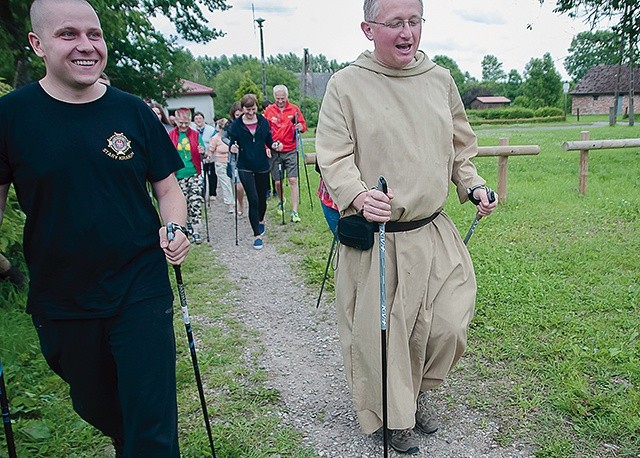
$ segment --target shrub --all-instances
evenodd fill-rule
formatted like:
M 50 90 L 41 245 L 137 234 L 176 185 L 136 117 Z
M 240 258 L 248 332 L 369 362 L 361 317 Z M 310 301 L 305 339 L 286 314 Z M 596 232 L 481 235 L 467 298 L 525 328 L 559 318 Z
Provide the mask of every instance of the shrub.
M 2 96 L 12 91 L 12 87 L 8 84 L 4 82 L 4 78 L 1 78 L 0 76 L 0 96 Z
M 539 118 L 547 117 L 564 116 L 564 112 L 561 108 L 546 106 L 548 107 L 541 107 L 535 110 L 535 117 L 541 117 Z

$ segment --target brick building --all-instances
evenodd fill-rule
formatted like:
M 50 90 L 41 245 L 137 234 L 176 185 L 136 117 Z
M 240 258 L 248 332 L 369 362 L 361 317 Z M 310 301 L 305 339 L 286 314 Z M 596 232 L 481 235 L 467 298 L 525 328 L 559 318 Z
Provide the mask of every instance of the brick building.
M 592 66 L 571 93 L 572 99 L 571 113 L 575 115 L 578 108 L 581 114 L 608 114 L 610 107 L 614 107 L 618 71 L 620 68 L 620 73 L 618 97 L 618 114 L 628 114 L 629 106 L 629 80 L 630 72 L 628 66 L 604 65 Z M 640 110 L 640 68 L 635 68 L 633 73 L 634 81 L 634 111 Z

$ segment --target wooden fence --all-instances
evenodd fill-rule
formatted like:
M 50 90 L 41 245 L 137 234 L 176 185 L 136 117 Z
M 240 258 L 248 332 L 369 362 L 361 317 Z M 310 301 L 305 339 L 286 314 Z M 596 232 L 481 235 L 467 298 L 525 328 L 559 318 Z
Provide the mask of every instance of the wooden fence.
M 478 147 L 478 157 L 498 156 L 498 170 L 497 191 L 499 198 L 499 202 L 503 204 L 506 203 L 507 197 L 508 165 L 508 160 L 509 156 L 535 155 L 539 154 L 540 150 L 539 145 L 509 145 L 509 138 L 499 138 L 499 146 L 490 146 Z M 316 153 L 307 153 L 305 156 L 305 164 L 316 164 Z
M 564 151 L 580 151 L 579 168 L 578 190 L 580 194 L 585 195 L 587 191 L 588 165 L 588 156 L 589 150 L 596 149 L 611 149 L 640 147 L 640 138 L 631 139 L 609 140 L 590 140 L 590 131 L 581 131 L 581 141 L 568 141 L 563 144 Z

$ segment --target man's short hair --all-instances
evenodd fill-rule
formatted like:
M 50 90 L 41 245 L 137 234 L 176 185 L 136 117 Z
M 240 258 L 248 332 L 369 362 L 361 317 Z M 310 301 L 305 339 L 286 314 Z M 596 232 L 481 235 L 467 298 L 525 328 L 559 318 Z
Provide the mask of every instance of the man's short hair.
M 37 34 L 42 33 L 47 17 L 46 11 L 44 7 L 47 4 L 55 5 L 65 3 L 74 3 L 87 5 L 93 9 L 92 5 L 86 0 L 33 0 L 30 7 L 30 18 L 32 31 Z
M 375 21 L 378 15 L 379 11 L 379 2 L 382 0 L 364 0 L 363 8 L 364 16 L 364 21 Z M 421 9 L 421 15 L 424 14 L 424 9 L 423 0 L 415 0 L 419 1 Z
M 284 92 L 286 97 L 288 98 L 289 92 L 287 86 L 283 85 L 284 84 L 281 84 L 274 86 L 273 91 L 274 98 L 276 97 L 276 93 L 279 92 Z
M 203 113 L 198 111 L 196 111 L 193 115 L 194 119 L 196 116 L 200 116 L 204 119 L 205 117 Z

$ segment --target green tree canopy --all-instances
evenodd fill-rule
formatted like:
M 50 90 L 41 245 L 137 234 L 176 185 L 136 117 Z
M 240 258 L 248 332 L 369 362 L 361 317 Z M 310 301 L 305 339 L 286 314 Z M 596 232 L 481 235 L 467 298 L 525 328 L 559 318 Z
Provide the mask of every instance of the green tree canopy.
M 620 36 L 616 33 L 610 30 L 603 30 L 592 32 L 586 31 L 574 36 L 568 51 L 570 55 L 565 59 L 564 66 L 567 72 L 575 82 L 579 82 L 589 69 L 599 64 L 613 65 L 619 63 Z
M 508 73 L 506 82 L 504 85 L 504 95 L 512 101 L 521 94 L 522 90 L 522 77 L 516 69 L 513 69 Z
M 219 72 L 209 84 L 215 88 L 217 96 L 215 100 L 216 112 L 219 116 L 226 115 L 232 104 L 239 100 L 238 94 L 244 95 L 246 89 L 242 89 L 238 92 L 239 88 L 244 87 L 248 84 L 246 78 L 250 79 L 258 89 L 253 89 L 249 91 L 259 96 L 259 101 L 263 101 L 261 86 L 261 62 L 254 57 L 242 63 L 231 64 L 228 68 Z M 270 64 L 266 66 L 267 82 L 267 98 L 271 101 L 273 88 L 276 84 L 285 84 L 289 90 L 289 99 L 294 103 L 300 99 L 300 82 L 294 73 L 280 66 Z
M 279 54 L 275 56 L 271 56 L 267 58 L 267 62 L 271 64 L 280 66 L 296 73 L 302 72 L 303 58 L 293 53 L 287 54 Z M 311 54 L 309 56 L 308 70 L 311 72 L 333 72 L 348 65 L 348 63 L 339 64 L 335 59 L 330 61 L 322 54 L 316 56 Z
M 481 64 L 482 70 L 482 80 L 486 82 L 500 82 L 504 80 L 506 76 L 502 68 L 503 64 L 499 61 L 497 57 L 493 55 L 485 55 L 482 60 Z
M 433 62 L 449 70 L 454 80 L 460 91 L 462 91 L 465 83 L 465 76 L 460 69 L 457 63 L 451 58 L 447 56 L 443 55 L 437 55 L 432 58 Z
M 524 73 L 523 94 L 529 102 L 528 108 L 537 108 L 545 106 L 552 106 L 561 107 L 562 93 L 562 79 L 556 68 L 550 53 L 545 53 L 542 59 L 538 58 L 533 58 L 526 64 Z
M 175 27 L 180 37 L 186 40 L 205 43 L 224 34 L 208 24 L 203 12 L 229 9 L 226 0 L 182 0 L 178 2 L 171 0 L 91 0 L 100 18 L 109 51 L 109 61 L 106 70 L 114 85 L 141 96 L 162 100 L 165 92 L 172 92 L 177 89 L 179 80 L 185 70 L 181 66 L 194 59 L 176 44 L 177 37 L 166 38 L 153 27 L 150 18 L 161 14 L 167 17 Z M 39 60 L 28 47 L 27 34 L 30 29 L 27 0 L 0 0 L 0 56 L 4 57 L 3 50 L 11 56 L 12 65 L 0 66 L 0 70 L 13 74 L 0 74 L 19 85 L 43 76 L 42 66 L 34 65 Z

